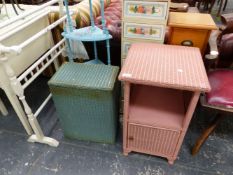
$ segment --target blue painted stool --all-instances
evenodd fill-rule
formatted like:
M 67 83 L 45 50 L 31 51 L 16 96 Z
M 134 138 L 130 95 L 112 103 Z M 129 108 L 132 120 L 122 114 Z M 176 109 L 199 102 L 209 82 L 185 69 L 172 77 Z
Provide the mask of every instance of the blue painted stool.
M 107 64 L 111 66 L 110 51 L 110 45 L 109 41 L 112 37 L 109 33 L 106 27 L 106 21 L 104 15 L 104 4 L 103 0 L 100 0 L 101 10 L 102 25 L 102 29 L 98 28 L 94 23 L 92 7 L 92 0 L 89 0 L 90 14 L 91 26 L 86 27 L 78 29 L 73 28 L 70 14 L 68 5 L 67 0 L 64 0 L 66 10 L 67 18 L 67 23 L 68 25 L 64 28 L 64 32 L 62 34 L 66 40 L 66 42 L 68 46 L 68 53 L 69 61 L 73 61 L 72 49 L 74 49 L 71 45 L 71 41 L 93 42 L 94 50 L 94 57 L 96 57 L 92 60 L 87 62 L 87 63 L 98 64 L 104 64 L 98 59 L 96 42 L 99 41 L 106 41 L 107 57 Z

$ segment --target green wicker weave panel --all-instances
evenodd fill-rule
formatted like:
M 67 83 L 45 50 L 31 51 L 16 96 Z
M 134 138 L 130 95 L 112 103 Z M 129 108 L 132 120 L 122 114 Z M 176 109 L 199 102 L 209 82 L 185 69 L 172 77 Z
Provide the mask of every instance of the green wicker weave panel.
M 49 85 L 58 114 L 64 133 L 66 137 L 100 142 L 111 143 L 115 143 L 115 138 L 117 125 L 118 111 L 119 85 L 117 80 L 118 68 L 113 66 L 99 65 L 91 65 L 72 63 L 67 63 L 59 69 L 49 82 Z

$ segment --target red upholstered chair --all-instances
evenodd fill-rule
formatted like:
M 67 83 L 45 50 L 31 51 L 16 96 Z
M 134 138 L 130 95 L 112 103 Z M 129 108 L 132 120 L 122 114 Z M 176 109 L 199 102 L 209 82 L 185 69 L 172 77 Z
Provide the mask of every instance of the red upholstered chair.
M 206 68 L 212 68 L 212 66 L 217 67 L 217 69 L 212 70 L 208 72 L 208 76 L 211 87 L 211 92 L 201 95 L 201 102 L 202 106 L 212 109 L 218 110 L 218 113 L 207 128 L 203 132 L 196 142 L 192 150 L 192 154 L 195 155 L 199 150 L 201 146 L 205 141 L 208 137 L 214 130 L 224 116 L 223 113 L 228 112 L 233 112 L 233 69 L 229 67 L 233 61 L 233 20 L 233 14 L 230 14 L 222 16 L 222 20 L 226 25 L 223 31 L 217 36 L 214 33 L 210 38 L 210 42 L 211 54 L 206 55 L 206 61 L 207 59 L 206 66 L 210 63 L 215 63 Z M 219 67 L 225 67 L 222 69 Z M 228 62 L 228 68 L 227 67 Z

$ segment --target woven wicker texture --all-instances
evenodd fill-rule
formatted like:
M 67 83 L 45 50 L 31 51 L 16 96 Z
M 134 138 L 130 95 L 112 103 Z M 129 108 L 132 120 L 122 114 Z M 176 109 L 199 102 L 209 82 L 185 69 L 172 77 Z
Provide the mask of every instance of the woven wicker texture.
M 102 65 L 84 64 L 72 63 L 68 63 L 63 65 L 49 82 L 49 86 L 53 96 L 53 98 L 64 133 L 66 137 L 84 140 L 108 143 L 114 143 L 115 139 L 117 123 L 118 111 L 119 84 L 116 80 L 118 72 L 118 67 Z
M 87 89 L 112 90 L 113 89 L 116 77 L 117 77 L 119 68 L 115 66 L 100 65 L 94 64 L 89 64 L 69 63 L 65 63 L 59 70 L 52 78 L 49 82 L 49 84 L 52 84 L 56 86 L 73 87 Z
M 123 81 L 128 81 L 134 83 L 138 83 L 147 85 L 151 85 L 163 87 L 173 88 L 186 90 L 197 91 L 210 91 L 210 87 L 200 52 L 198 48 L 190 47 L 157 44 L 145 43 L 137 43 L 132 45 L 128 53 L 127 58 L 122 69 L 120 74 L 119 79 Z
M 159 128 L 147 127 L 139 125 L 131 124 L 130 122 L 128 131 L 129 131 L 128 135 L 134 138 L 133 140 L 129 140 L 128 145 L 131 148 L 136 151 L 166 157 L 172 157 L 176 148 L 177 141 L 180 135 L 179 131 L 168 130 Z

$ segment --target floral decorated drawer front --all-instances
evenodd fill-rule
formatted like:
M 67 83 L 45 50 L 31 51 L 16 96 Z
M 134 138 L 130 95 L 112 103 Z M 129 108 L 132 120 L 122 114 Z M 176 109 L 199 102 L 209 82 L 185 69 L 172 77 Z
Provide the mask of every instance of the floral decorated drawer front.
M 163 40 L 164 38 L 164 25 L 150 25 L 142 24 L 128 23 L 124 23 L 124 37 L 129 38 L 149 39 L 154 40 Z
M 138 18 L 136 17 L 145 18 L 150 18 L 163 20 L 166 19 L 167 11 L 168 2 L 153 2 L 135 1 L 125 1 L 124 4 L 124 13 L 126 17 L 133 17 Z

